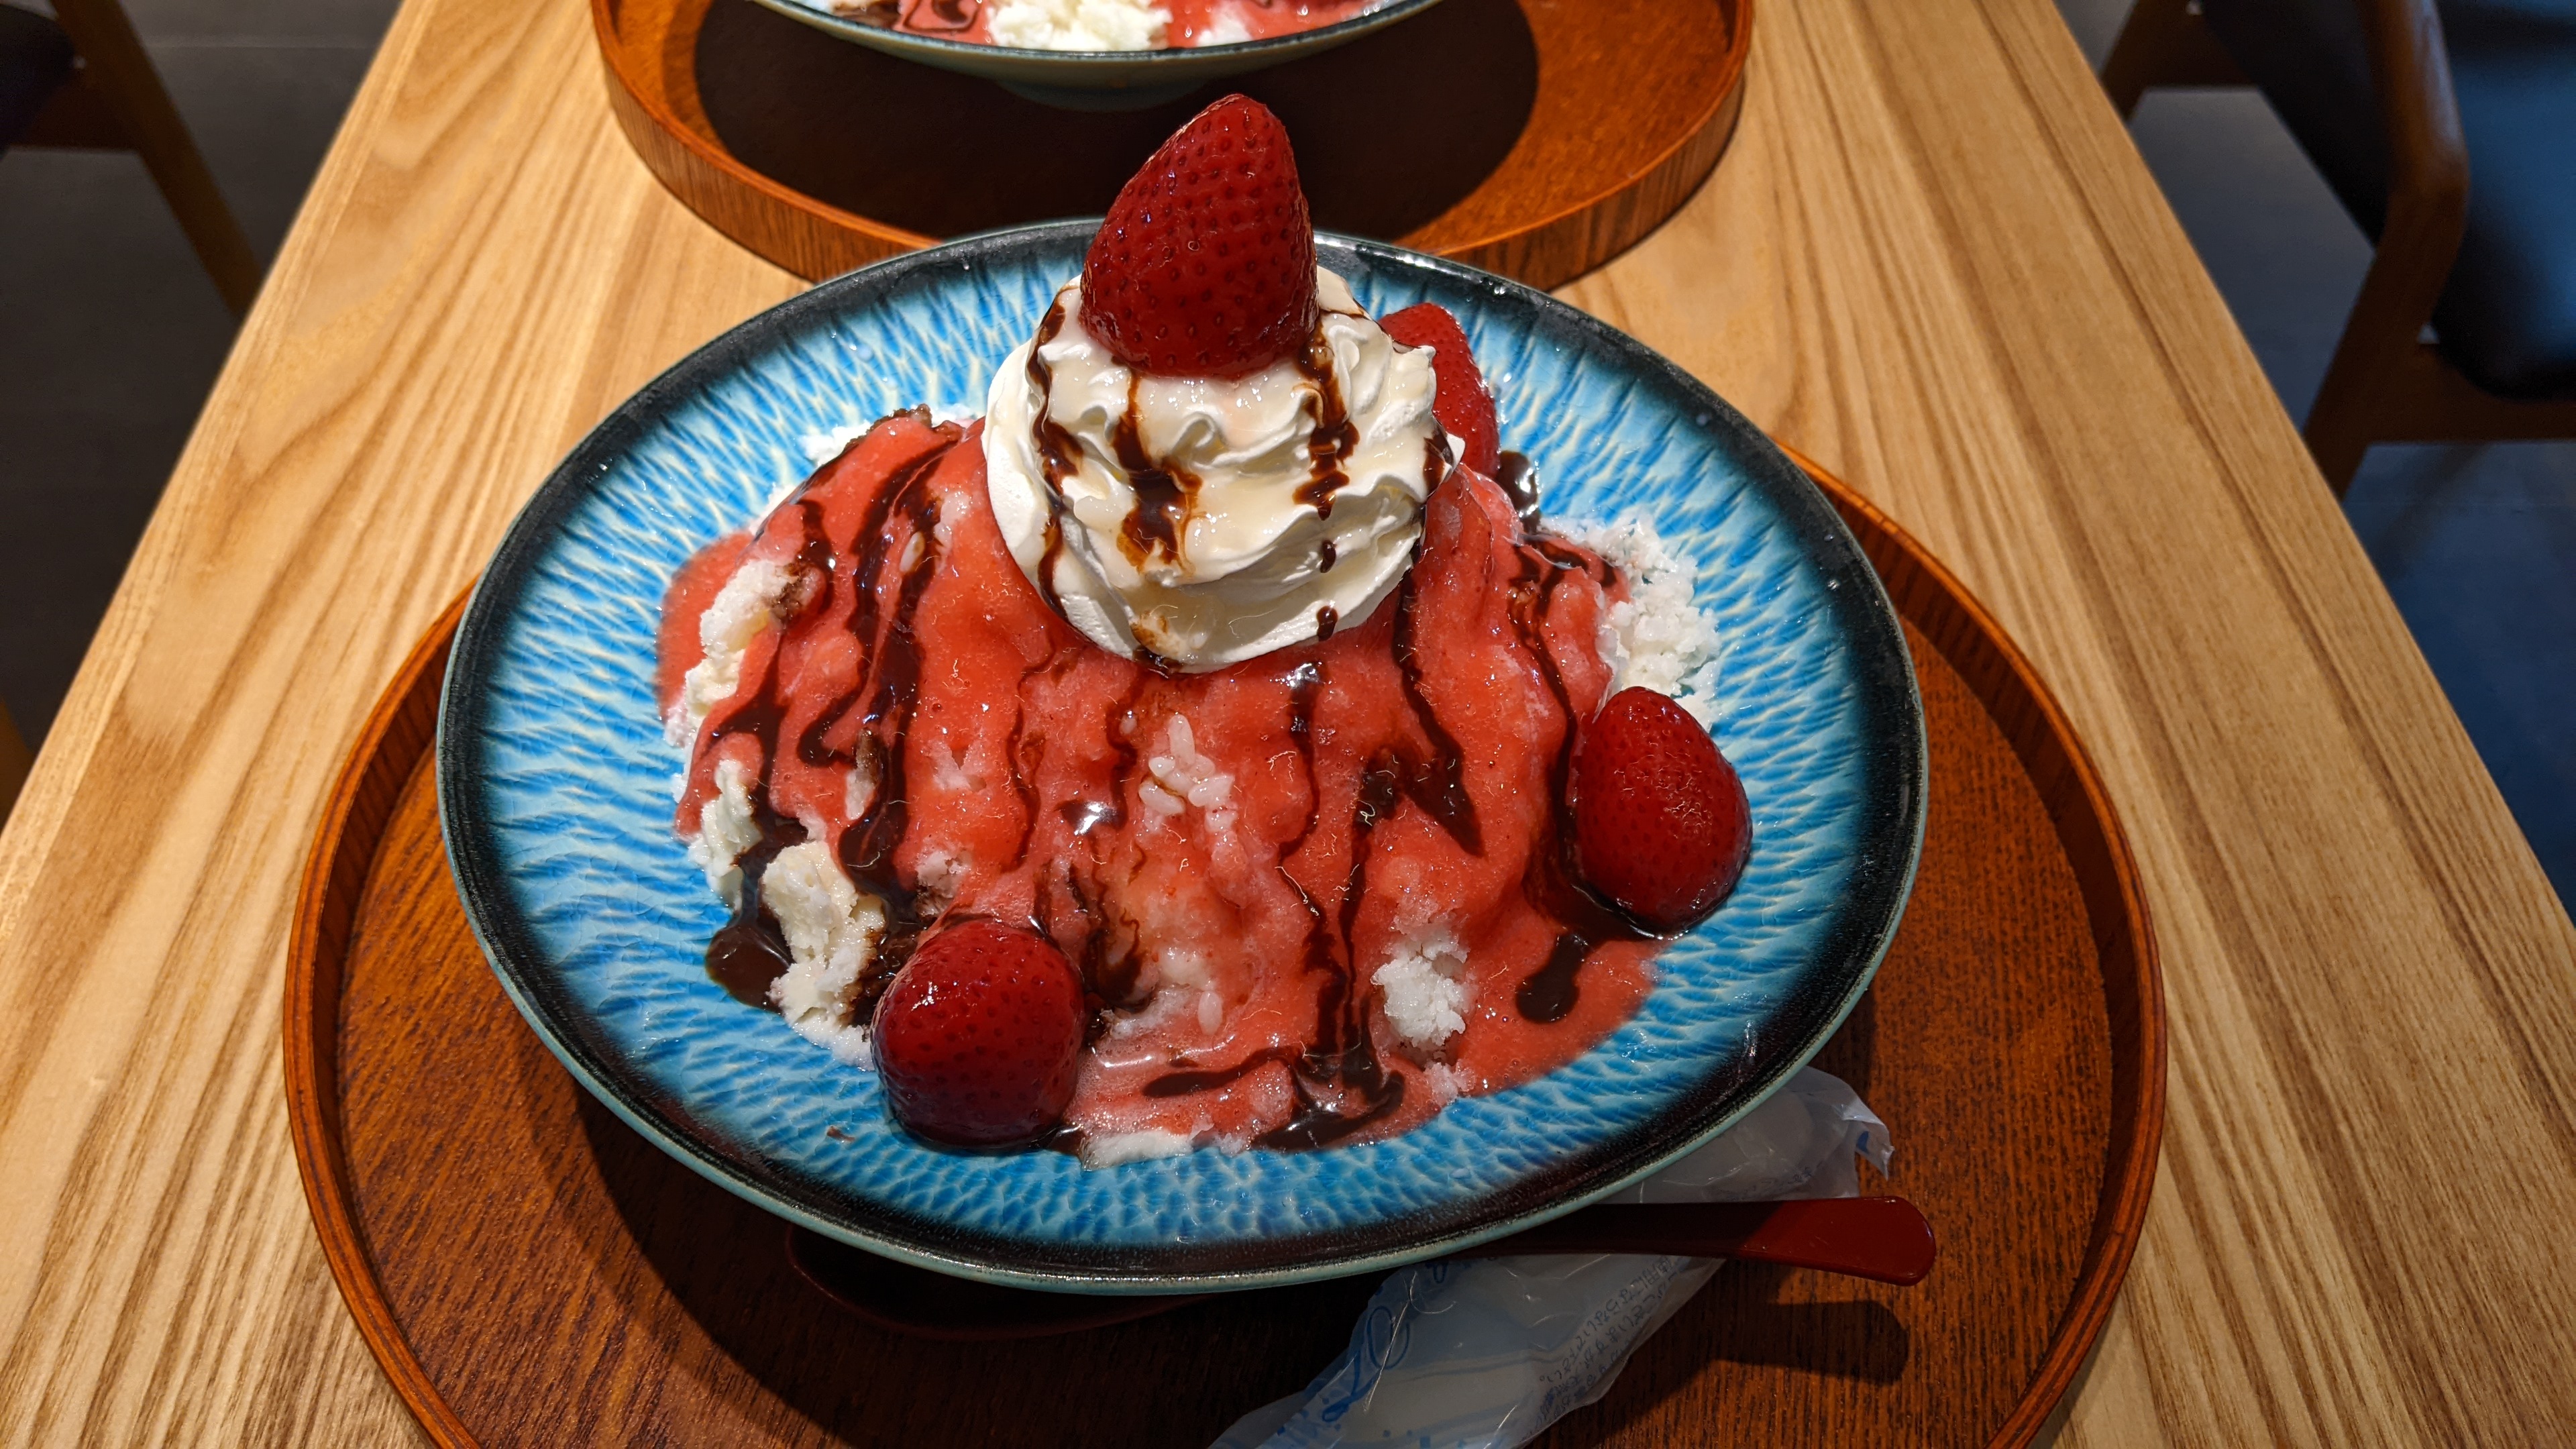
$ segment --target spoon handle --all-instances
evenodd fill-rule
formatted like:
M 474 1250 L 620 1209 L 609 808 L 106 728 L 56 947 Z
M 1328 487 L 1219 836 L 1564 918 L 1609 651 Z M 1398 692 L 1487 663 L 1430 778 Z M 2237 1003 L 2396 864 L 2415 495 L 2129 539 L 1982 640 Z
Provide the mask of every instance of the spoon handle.
M 1920 1212 L 1900 1197 L 1871 1197 L 1758 1203 L 1599 1205 L 1461 1253 L 1456 1256 L 1629 1253 L 1726 1258 L 1808 1268 L 1902 1285 L 1920 1282 L 1937 1254 L 1933 1234 Z M 865 1253 L 792 1226 L 787 1229 L 787 1254 L 797 1271 L 827 1297 L 870 1323 L 916 1336 L 957 1341 L 1025 1339 L 1092 1329 L 1146 1317 L 1201 1300 L 1205 1294 L 1111 1297 L 1030 1291 L 954 1278 Z
M 1597 1205 L 1459 1254 L 1480 1257 L 1558 1253 L 1643 1253 L 1777 1263 L 1909 1286 L 1922 1280 L 1938 1254 L 1930 1224 L 1911 1203 L 1894 1195 L 1752 1203 Z

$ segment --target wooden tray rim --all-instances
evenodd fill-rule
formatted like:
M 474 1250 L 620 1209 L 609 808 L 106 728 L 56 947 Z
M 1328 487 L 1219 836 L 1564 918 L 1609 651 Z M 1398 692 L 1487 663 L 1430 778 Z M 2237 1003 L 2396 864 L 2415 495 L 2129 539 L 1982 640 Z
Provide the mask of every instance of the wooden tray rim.
M 2019 1403 L 1990 1441 L 1990 1449 L 2021 1449 L 2035 1440 L 2088 1358 L 2113 1308 L 2142 1231 L 2158 1168 L 2166 1098 L 2166 1022 L 2159 959 L 2141 879 L 2115 808 L 2079 736 L 2030 662 L 1964 584 L 1895 521 L 1805 455 L 1782 445 L 1850 523 L 1899 607 L 1969 685 L 2042 791 L 2069 857 L 2098 852 L 2107 881 L 2083 882 L 2113 1023 L 2114 1105 L 2110 1143 L 2090 1244 L 2050 1343 Z M 433 741 L 436 698 L 470 586 L 429 627 L 378 700 L 339 772 L 304 871 L 291 930 L 281 1037 L 291 1139 L 317 1237 L 357 1327 L 396 1391 L 441 1449 L 480 1449 L 471 1430 L 444 1400 L 408 1343 L 379 1279 L 357 1215 L 342 1133 L 338 1056 L 341 991 L 356 909 L 401 789 Z M 2082 798 L 2081 813 L 2047 801 L 2043 772 L 2060 778 Z M 2017 689 L 2029 718 L 2006 719 L 1992 694 Z M 1994 670 L 1973 673 L 1953 648 L 1990 649 Z M 1907 601 L 1955 610 L 1950 621 L 1913 619 Z M 2136 1047 L 2125 1063 L 2118 1049 L 2125 1005 Z M 2123 1066 L 2135 1106 L 2119 1112 Z M 2089 822 L 2098 834 L 2080 841 L 2067 834 Z M 2125 964 L 2128 982 L 2112 979 Z
M 620 29 L 619 12 L 636 0 L 589 0 L 595 38 L 602 59 L 614 112 L 633 149 L 665 189 L 710 225 L 752 251 L 815 282 L 825 277 L 776 255 L 702 207 L 696 189 L 706 184 L 739 188 L 811 226 L 817 224 L 851 238 L 861 263 L 950 241 L 890 225 L 819 200 L 756 170 L 704 135 L 666 101 L 667 89 L 644 70 L 669 64 L 667 45 L 647 54 Z M 1510 253 L 1585 227 L 1595 213 L 1612 213 L 1622 199 L 1671 174 L 1696 171 L 1675 187 L 1676 206 L 1641 223 L 1630 218 L 1590 265 L 1565 276 L 1516 277 L 1541 289 L 1560 286 L 1627 249 L 1663 223 L 1705 180 L 1731 142 L 1741 112 L 1757 0 L 1732 0 L 1738 15 L 1719 68 L 1723 81 L 1663 151 L 1589 200 L 1576 202 L 1503 231 L 1456 244 L 1432 254 L 1487 267 Z M 691 178 L 687 167 L 668 164 L 654 141 L 679 145 L 703 173 Z

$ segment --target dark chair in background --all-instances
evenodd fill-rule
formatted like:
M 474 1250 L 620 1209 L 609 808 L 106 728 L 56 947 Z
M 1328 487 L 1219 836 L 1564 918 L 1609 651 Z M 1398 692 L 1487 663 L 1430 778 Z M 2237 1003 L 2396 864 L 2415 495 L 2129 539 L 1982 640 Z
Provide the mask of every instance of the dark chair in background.
M 2123 117 L 2152 86 L 2256 85 L 2377 250 L 2303 431 L 2329 484 L 2344 491 L 2372 442 L 2576 438 L 2576 0 L 2422 0 L 2138 0 L 2101 76 Z
M 139 154 L 226 304 L 237 316 L 246 311 L 259 286 L 261 269 L 247 238 L 230 211 L 117 0 L 55 0 L 55 18 L 0 3 L 0 152 L 16 146 L 133 150 Z M 31 752 L 4 706 L 0 704 L 0 821 L 5 821 L 31 765 Z
M 31 753 L 7 713 L 5 706 L 0 706 L 0 824 L 4 824 L 32 766 Z
M 0 151 L 14 146 L 133 150 L 139 154 L 225 302 L 236 315 L 245 312 L 259 285 L 261 269 L 247 238 L 230 211 L 117 0 L 54 0 L 55 18 L 0 3 Z

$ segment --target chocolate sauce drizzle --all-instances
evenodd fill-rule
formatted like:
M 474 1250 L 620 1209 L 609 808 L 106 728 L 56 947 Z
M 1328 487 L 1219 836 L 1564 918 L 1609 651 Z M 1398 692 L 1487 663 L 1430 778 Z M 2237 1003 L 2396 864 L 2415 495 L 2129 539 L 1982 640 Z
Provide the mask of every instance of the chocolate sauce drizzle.
M 1118 707 L 1108 716 L 1104 730 L 1117 761 L 1113 769 L 1114 786 L 1109 800 L 1068 800 L 1059 805 L 1059 813 L 1076 839 L 1088 837 L 1093 831 L 1105 827 L 1113 830 L 1123 826 L 1127 817 L 1124 802 L 1126 785 L 1139 752 L 1125 737 L 1119 722 L 1128 715 L 1141 697 L 1143 682 L 1139 677 Z
M 1547 960 L 1518 984 L 1514 1006 L 1524 1018 L 1543 1023 L 1563 1020 L 1579 999 L 1578 973 L 1594 947 L 1609 941 L 1642 941 L 1652 937 L 1589 892 L 1575 868 L 1571 774 L 1580 723 L 1543 631 L 1556 588 L 1572 573 L 1584 572 L 1605 585 L 1612 576 L 1608 566 L 1557 540 L 1533 533 L 1520 543 L 1521 571 L 1508 587 L 1507 613 L 1519 642 L 1537 665 L 1566 725 L 1549 773 L 1548 794 L 1552 807 L 1543 836 L 1531 853 L 1523 881 L 1524 896 L 1534 908 L 1560 925 Z
M 1352 820 L 1352 856 L 1337 925 L 1285 865 L 1302 848 L 1318 824 L 1322 798 L 1314 776 L 1313 716 L 1325 678 L 1320 664 L 1309 659 L 1289 672 L 1290 733 L 1308 775 L 1311 802 L 1307 821 L 1281 854 L 1280 874 L 1309 914 L 1304 970 L 1319 977 L 1316 1030 L 1307 1048 L 1271 1047 L 1228 1065 L 1211 1068 L 1181 1061 L 1142 1087 L 1147 1097 L 1173 1097 L 1222 1088 L 1267 1064 L 1286 1064 L 1295 1108 L 1290 1120 L 1255 1140 L 1255 1145 L 1287 1152 L 1327 1147 L 1387 1117 L 1401 1106 L 1405 1082 L 1378 1059 L 1368 1017 L 1366 992 L 1358 989 L 1350 942 L 1365 891 L 1371 836 L 1401 798 L 1397 764 L 1382 752 L 1364 773 Z M 1335 1089 L 1336 1102 L 1319 1100 L 1317 1089 Z M 1356 1097 L 1356 1110 L 1340 1110 L 1343 1102 Z
M 1076 652 L 1068 646 L 1049 659 L 1023 669 L 1014 693 L 1016 713 L 1004 748 L 1011 772 L 1011 786 L 1022 807 L 1022 825 L 1009 868 L 1015 871 L 1026 862 L 1038 820 L 1039 794 L 1029 778 L 1037 760 L 1043 759 L 1046 741 L 1043 736 L 1026 736 L 1029 684 L 1036 675 L 1058 669 Z
M 1104 898 L 1085 885 L 1078 874 L 1069 868 L 1063 878 L 1063 889 L 1075 912 L 1088 926 L 1078 964 L 1093 1011 L 1088 1037 L 1095 1038 L 1104 1026 L 1107 1009 L 1141 1005 L 1136 989 L 1145 960 L 1134 948 L 1134 925 L 1121 916 L 1129 940 L 1126 948 L 1113 953 L 1114 935 L 1103 909 Z
M 936 498 L 921 496 L 912 500 L 912 537 L 923 542 L 919 558 L 905 571 L 896 609 L 872 658 L 877 687 L 860 723 L 860 736 L 874 744 L 877 782 L 866 811 L 841 834 L 837 854 L 845 874 L 862 891 L 880 898 L 887 923 L 857 989 L 853 1011 L 863 1018 L 912 949 L 926 925 L 914 891 L 901 883 L 894 860 L 910 818 L 904 742 L 918 699 L 921 653 L 913 622 L 921 599 L 936 574 L 941 551 L 933 534 L 939 506 Z M 881 534 L 871 545 L 871 554 L 881 558 L 887 541 Z
M 1288 1064 L 1294 1069 L 1301 1054 L 1295 1048 L 1273 1047 L 1253 1052 L 1237 1063 L 1219 1068 L 1174 1070 L 1151 1080 L 1142 1088 L 1142 1095 L 1151 1098 L 1170 1098 L 1223 1088 L 1261 1067 L 1275 1063 Z
M 1086 837 L 1094 830 L 1104 826 L 1114 828 L 1123 822 L 1123 812 L 1119 806 L 1103 801 L 1068 800 L 1059 806 L 1059 814 L 1076 838 Z
M 889 925 L 861 985 L 856 1011 L 863 1018 L 910 951 L 924 924 L 892 866 L 907 816 L 902 739 L 917 697 L 921 659 L 912 619 L 939 563 L 935 533 L 939 503 L 920 486 L 957 442 L 946 438 L 890 475 L 871 502 L 856 538 L 859 554 L 850 578 L 854 591 L 849 628 L 872 663 L 873 676 L 834 700 L 794 742 L 799 759 L 810 766 L 860 767 L 863 752 L 879 778 L 865 814 L 841 834 L 836 854 L 854 884 L 883 900 Z M 780 851 L 807 838 L 804 825 L 777 814 L 768 795 L 787 703 L 779 676 L 781 651 L 774 649 L 760 687 L 712 728 L 709 741 L 746 733 L 760 746 L 759 775 L 748 792 L 759 837 L 739 860 L 743 893 L 734 917 L 710 940 L 706 958 L 709 975 L 746 1003 L 770 1008 L 769 989 L 792 962 L 782 933 L 761 900 L 764 872 Z M 790 621 L 818 605 L 827 605 L 839 583 L 835 553 L 823 530 L 822 509 L 800 492 L 788 505 L 800 510 L 804 539 L 790 569 L 796 578 L 781 610 Z M 878 644 L 880 609 L 876 581 L 895 540 L 889 519 L 900 503 L 922 552 L 904 574 L 897 609 Z M 834 749 L 827 738 L 874 683 L 873 696 L 848 751 Z
M 1095 872 L 1103 865 L 1095 842 L 1086 859 L 1068 860 L 1052 882 L 1070 909 L 1082 937 L 1076 964 L 1084 981 L 1089 1022 L 1086 1040 L 1096 1039 L 1105 1028 L 1109 1011 L 1139 1005 L 1134 992 L 1144 963 L 1135 947 L 1133 922 L 1125 922 L 1128 946 L 1112 954 L 1113 932 L 1103 910 L 1105 892 L 1083 878 L 1086 869 Z M 1104 717 L 1104 733 L 1112 751 L 1111 788 L 1107 800 L 1067 800 L 1057 807 L 1076 842 L 1091 840 L 1096 830 L 1121 828 L 1128 817 L 1125 802 L 1140 752 L 1125 728 L 1146 687 L 1146 674 L 1138 672 L 1124 697 Z M 1066 938 L 1057 928 L 1059 913 L 1049 909 L 1039 932 L 1061 941 Z
M 1295 359 L 1297 368 L 1316 389 L 1315 424 L 1306 443 L 1311 477 L 1294 492 L 1295 501 L 1315 507 L 1319 519 L 1329 519 L 1337 493 L 1349 483 L 1345 465 L 1360 436 L 1351 420 L 1333 368 L 1330 350 L 1319 320 L 1305 348 Z
M 1364 989 L 1357 989 L 1357 963 L 1352 958 L 1351 939 L 1364 894 L 1373 830 L 1392 814 L 1399 797 L 1398 773 L 1383 753 L 1363 775 L 1352 818 L 1352 857 L 1340 912 L 1342 970 L 1327 970 L 1318 995 L 1317 1031 L 1289 1080 L 1296 1109 L 1289 1121 L 1255 1139 L 1255 1145 L 1285 1151 L 1313 1150 L 1331 1145 L 1394 1113 L 1401 1105 L 1405 1083 L 1402 1075 L 1388 1072 L 1377 1056 Z M 1316 1099 L 1312 1087 L 1333 1083 L 1359 1098 L 1359 1111 L 1345 1113 Z
M 758 775 L 748 792 L 758 837 L 736 861 L 740 881 L 738 906 L 731 918 L 711 937 L 704 958 L 709 975 L 739 1001 L 774 1010 L 769 994 L 772 983 L 792 965 L 792 955 L 772 914 L 764 907 L 762 887 L 767 867 L 782 850 L 807 838 L 801 823 L 781 817 L 770 807 L 768 788 L 786 704 L 779 686 L 780 655 L 773 649 L 759 691 L 712 726 L 707 747 L 734 735 L 749 735 L 759 751 Z M 830 598 L 832 557 L 818 505 L 799 496 L 786 505 L 798 510 L 804 540 L 790 565 L 792 602 L 781 600 L 789 615 Z
M 1135 502 L 1121 525 L 1121 546 L 1131 563 L 1142 566 L 1157 553 L 1177 564 L 1182 556 L 1182 541 L 1202 481 L 1185 470 L 1170 468 L 1151 457 L 1143 445 L 1140 431 L 1139 376 L 1130 372 L 1126 409 L 1112 429 L 1112 448 L 1125 473 Z
M 1393 649 L 1409 702 L 1432 749 L 1429 761 L 1382 750 L 1365 770 L 1352 821 L 1352 860 L 1337 923 L 1328 924 L 1326 912 L 1284 867 L 1315 829 L 1320 796 L 1299 836 L 1283 850 L 1281 872 L 1310 914 L 1305 970 L 1321 977 L 1313 1043 L 1303 1051 L 1273 1047 L 1219 1067 L 1179 1060 L 1142 1089 L 1148 1097 L 1170 1097 L 1220 1089 L 1273 1062 L 1287 1065 L 1295 1111 L 1288 1122 L 1255 1140 L 1257 1145 L 1285 1151 L 1311 1150 L 1336 1143 L 1400 1109 L 1404 1083 L 1377 1058 L 1350 944 L 1365 890 L 1370 836 L 1402 801 L 1410 800 L 1446 828 L 1463 848 L 1482 853 L 1474 809 L 1459 774 L 1463 753 L 1424 693 L 1413 635 L 1418 596 L 1409 572 L 1397 598 Z M 1579 972 L 1597 945 L 1652 937 L 1582 886 L 1572 858 L 1571 770 L 1580 722 L 1544 632 L 1558 586 L 1577 571 L 1606 586 L 1616 577 L 1608 565 L 1555 538 L 1531 534 L 1515 545 L 1521 569 L 1508 587 L 1507 613 L 1519 643 L 1536 664 L 1565 724 L 1549 773 L 1550 816 L 1523 876 L 1524 897 L 1559 928 L 1546 960 L 1515 991 L 1515 1010 L 1541 1024 L 1565 1019 L 1579 999 Z M 1314 788 L 1313 710 L 1324 679 L 1320 665 L 1308 661 L 1292 672 L 1289 730 Z M 1325 1088 L 1338 1088 L 1339 1103 L 1318 1098 Z
M 1060 294 L 1043 318 L 1029 354 L 1026 372 L 1039 397 L 1032 433 L 1044 476 L 1044 498 L 1048 511 L 1037 583 L 1044 602 L 1061 617 L 1064 612 L 1055 581 L 1066 543 L 1062 482 L 1078 470 L 1079 445 L 1071 431 L 1053 420 L 1047 409 L 1053 370 L 1043 357 L 1043 348 L 1061 332 L 1066 319 L 1066 306 Z
M 734 734 L 749 734 L 761 748 L 760 780 L 750 793 L 759 839 L 736 860 L 740 874 L 739 901 L 731 918 L 711 936 L 704 956 L 707 974 L 740 1002 L 765 1009 L 775 1009 L 769 995 L 772 983 L 792 965 L 792 956 L 779 925 L 763 904 L 762 885 L 767 867 L 781 850 L 806 838 L 802 825 L 776 815 L 766 798 L 769 766 L 785 707 L 777 689 L 778 660 L 773 653 L 761 692 L 717 725 L 709 742 Z
M 1505 451 L 1500 454 L 1494 482 L 1511 503 L 1524 529 L 1535 530 L 1541 525 L 1538 478 L 1534 465 L 1525 454 L 1515 451 Z
M 1468 854 L 1482 856 L 1483 844 L 1478 813 L 1463 781 L 1464 753 L 1423 692 L 1423 675 L 1415 640 L 1418 593 L 1415 571 L 1409 569 L 1398 590 L 1393 637 L 1393 654 L 1408 704 L 1430 747 L 1427 756 L 1406 755 L 1400 762 L 1403 793 L 1426 811 Z

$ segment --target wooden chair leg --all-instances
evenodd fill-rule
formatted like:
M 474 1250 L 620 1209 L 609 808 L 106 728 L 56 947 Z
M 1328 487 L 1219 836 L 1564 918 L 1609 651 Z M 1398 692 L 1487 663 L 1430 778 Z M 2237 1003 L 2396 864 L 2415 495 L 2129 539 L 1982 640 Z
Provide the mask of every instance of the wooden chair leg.
M 5 822 L 32 766 L 32 754 L 4 705 L 0 703 L 0 824 Z
M 2326 482 L 2339 498 L 2346 493 L 2376 435 L 2375 414 L 2396 360 L 2382 339 L 2361 335 L 2365 321 L 2358 308 L 2349 322 L 2301 432 Z M 2411 333 L 2404 341 L 2413 345 Z
M 2425 388 L 2409 376 L 2419 369 L 2419 340 L 2445 287 L 2464 235 L 2470 176 L 2441 28 L 2433 0 L 2363 0 L 2362 10 L 2391 162 L 2390 199 L 2369 269 L 2303 431 L 2317 465 L 2338 497 L 2346 492 L 2372 441 L 2408 436 L 2412 417 L 2424 410 Z
M 2225 86 L 2251 83 L 2206 28 L 2195 0 L 2137 0 L 2100 74 L 2101 83 L 2120 116 L 2131 117 L 2145 90 L 2159 86 Z
M 84 79 L 112 111 L 160 189 L 228 307 L 238 316 L 247 310 L 258 289 L 262 270 L 248 239 L 230 211 L 143 48 L 133 26 L 115 0 L 55 0 L 56 18 L 83 61 Z

